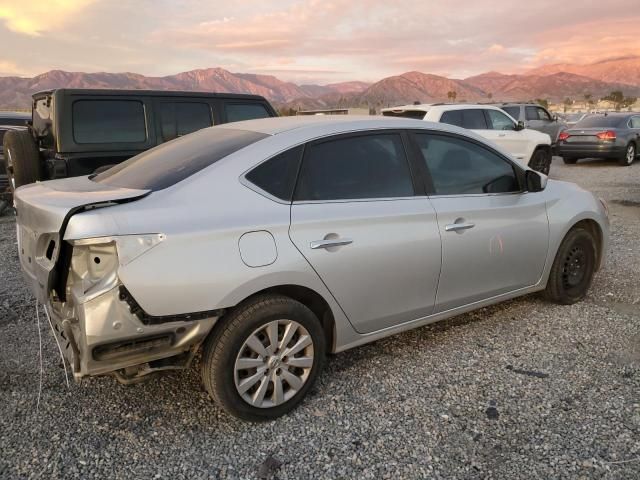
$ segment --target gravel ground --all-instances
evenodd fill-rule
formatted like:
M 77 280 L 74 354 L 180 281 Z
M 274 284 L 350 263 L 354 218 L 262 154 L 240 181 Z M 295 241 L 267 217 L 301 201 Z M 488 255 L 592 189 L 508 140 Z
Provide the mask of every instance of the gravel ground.
M 248 424 L 228 417 L 209 401 L 199 382 L 198 369 L 171 374 L 145 384 L 123 387 L 109 377 L 91 379 L 66 387 L 57 348 L 46 324 L 41 322 L 44 373 L 39 408 L 37 402 L 39 380 L 38 339 L 34 302 L 20 278 L 12 217 L 0 218 L 0 434 L 0 478 L 277 478 L 281 479 L 394 478 L 515 478 L 640 479 L 640 163 L 624 169 L 613 163 L 593 161 L 567 167 L 555 158 L 551 177 L 575 181 L 606 199 L 611 209 L 612 241 L 605 269 L 599 272 L 587 300 L 572 306 L 556 306 L 530 296 L 461 316 L 333 356 L 314 390 L 300 408 L 286 417 L 267 424 Z

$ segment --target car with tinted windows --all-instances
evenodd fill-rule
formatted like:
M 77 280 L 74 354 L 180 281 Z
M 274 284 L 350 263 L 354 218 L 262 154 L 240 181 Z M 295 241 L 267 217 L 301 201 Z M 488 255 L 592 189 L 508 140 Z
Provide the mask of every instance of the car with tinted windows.
M 640 145 L 640 113 L 606 113 L 604 114 L 592 114 L 582 119 L 572 127 L 560 133 L 558 141 L 558 153 L 567 164 L 574 164 L 582 158 L 616 159 L 621 166 L 630 166 L 638 156 L 638 149 Z
M 473 132 L 447 124 L 396 118 L 309 116 L 246 121 L 207 128 L 152 149 L 99 174 L 37 183 L 16 189 L 19 260 L 29 286 L 51 320 L 56 339 L 76 378 L 109 374 L 128 384 L 155 373 L 188 368 L 199 351 L 202 380 L 207 391 L 227 412 L 247 420 L 268 420 L 290 411 L 302 400 L 320 373 L 326 354 L 340 352 L 387 336 L 538 290 L 555 303 L 571 304 L 584 298 L 607 249 L 609 224 L 604 203 L 576 185 L 553 180 L 517 162 L 502 149 Z
M 552 141 L 552 148 L 555 148 L 559 133 L 566 128 L 566 123 L 560 120 L 557 115 L 552 115 L 546 108 L 541 105 L 528 103 L 504 103 L 495 105 L 503 110 L 516 120 L 523 122 L 524 126 L 529 129 L 536 130 L 549 135 Z
M 213 125 L 243 120 L 277 116 L 276 111 L 262 96 L 241 94 L 139 90 L 74 89 L 56 89 L 33 94 L 31 122 L 28 131 L 14 131 L 6 135 L 3 142 L 7 173 L 11 189 L 40 180 L 70 177 L 99 172 L 164 142 Z
M 502 147 L 507 152 L 524 165 L 548 175 L 551 163 L 551 140 L 549 135 L 525 128 L 522 122 L 518 122 L 503 110 L 495 106 L 479 104 L 420 104 L 386 108 L 381 110 L 383 116 L 419 119 L 429 121 L 446 123 L 471 130 Z

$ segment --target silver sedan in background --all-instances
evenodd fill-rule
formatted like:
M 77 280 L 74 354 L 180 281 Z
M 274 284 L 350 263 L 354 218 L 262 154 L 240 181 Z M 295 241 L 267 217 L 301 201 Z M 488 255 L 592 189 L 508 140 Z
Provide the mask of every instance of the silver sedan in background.
M 552 180 L 513 161 L 510 156 L 471 131 L 445 124 L 394 118 L 296 117 L 248 121 L 212 127 L 159 146 L 95 176 L 50 181 L 18 188 L 16 197 L 20 263 L 39 303 L 44 304 L 56 337 L 77 378 L 111 373 L 124 383 L 136 381 L 151 373 L 187 367 L 202 347 L 202 380 L 208 392 L 227 412 L 247 420 L 267 420 L 288 412 L 300 402 L 318 376 L 326 354 L 339 352 L 389 335 L 532 292 L 541 291 L 552 301 L 569 304 L 583 299 L 602 260 L 608 242 L 608 218 L 603 202 L 573 184 Z

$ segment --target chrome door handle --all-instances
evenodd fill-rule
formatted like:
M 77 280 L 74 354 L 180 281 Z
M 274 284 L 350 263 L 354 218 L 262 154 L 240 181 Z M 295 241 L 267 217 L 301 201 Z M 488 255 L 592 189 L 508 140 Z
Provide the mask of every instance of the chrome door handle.
M 332 247 L 348 245 L 354 242 L 353 240 L 346 238 L 339 238 L 337 239 L 331 239 L 311 241 L 310 246 L 311 249 L 328 248 Z
M 453 223 L 455 224 L 446 225 L 444 230 L 448 232 L 453 231 L 460 231 L 470 229 L 474 227 L 476 225 L 473 223 Z
M 497 135 L 500 137 L 504 137 L 507 135 L 505 133 L 501 133 Z

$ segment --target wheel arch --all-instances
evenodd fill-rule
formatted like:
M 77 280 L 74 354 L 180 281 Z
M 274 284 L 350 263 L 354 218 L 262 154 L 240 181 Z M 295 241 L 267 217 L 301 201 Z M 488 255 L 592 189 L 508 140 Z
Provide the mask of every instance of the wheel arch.
M 332 309 L 329 303 L 320 293 L 309 287 L 295 284 L 281 284 L 267 287 L 257 291 L 245 297 L 234 306 L 228 309 L 226 315 L 230 312 L 249 301 L 258 296 L 272 294 L 286 296 L 301 303 L 311 310 L 320 322 L 324 332 L 328 352 L 334 352 L 336 347 L 336 320 Z M 223 322 L 218 321 L 216 325 L 212 331 Z

